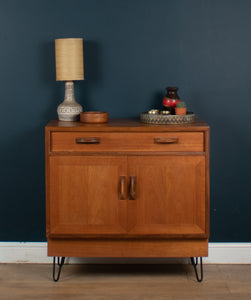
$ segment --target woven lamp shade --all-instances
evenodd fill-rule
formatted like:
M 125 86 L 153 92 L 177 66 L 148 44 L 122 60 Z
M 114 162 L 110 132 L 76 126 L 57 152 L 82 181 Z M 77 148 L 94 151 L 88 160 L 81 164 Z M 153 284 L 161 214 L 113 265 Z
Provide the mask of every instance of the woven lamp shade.
M 55 39 L 55 48 L 56 70 L 56 81 L 67 81 L 84 80 L 83 52 L 83 38 L 67 38 L 65 39 Z

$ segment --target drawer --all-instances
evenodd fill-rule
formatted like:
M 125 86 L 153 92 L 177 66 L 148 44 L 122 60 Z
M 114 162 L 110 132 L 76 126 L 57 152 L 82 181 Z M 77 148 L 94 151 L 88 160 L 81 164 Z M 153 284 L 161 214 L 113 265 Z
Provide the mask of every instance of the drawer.
M 90 152 L 109 151 L 113 151 L 117 152 L 122 151 L 181 151 L 204 152 L 204 132 L 176 132 L 160 133 L 154 132 L 150 133 L 124 132 L 51 132 L 51 152 L 60 151 L 85 151 Z

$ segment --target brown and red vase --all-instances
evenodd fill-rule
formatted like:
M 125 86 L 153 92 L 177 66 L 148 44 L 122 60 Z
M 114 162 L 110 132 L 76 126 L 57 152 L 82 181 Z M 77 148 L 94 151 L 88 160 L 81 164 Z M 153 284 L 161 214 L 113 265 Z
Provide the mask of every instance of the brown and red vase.
M 178 87 L 167 87 L 166 89 L 167 91 L 165 96 L 163 100 L 163 106 L 165 110 L 169 110 L 173 115 L 177 103 L 181 101 L 177 93 Z

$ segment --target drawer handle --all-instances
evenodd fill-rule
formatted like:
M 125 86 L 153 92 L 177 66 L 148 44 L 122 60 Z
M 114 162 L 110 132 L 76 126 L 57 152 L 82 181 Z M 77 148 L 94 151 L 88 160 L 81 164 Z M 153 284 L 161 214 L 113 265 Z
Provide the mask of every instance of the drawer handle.
M 130 184 L 129 191 L 130 189 L 129 196 L 129 200 L 136 200 L 136 176 L 130 176 Z
M 119 181 L 119 199 L 121 200 L 125 200 L 126 198 L 126 177 L 124 176 L 120 176 Z
M 100 138 L 98 137 L 83 137 L 81 138 L 76 138 L 75 142 L 77 143 L 75 144 L 99 144 L 100 142 Z
M 178 137 L 157 137 L 159 138 L 154 138 L 154 143 L 157 144 L 169 144 L 178 143 L 179 139 Z

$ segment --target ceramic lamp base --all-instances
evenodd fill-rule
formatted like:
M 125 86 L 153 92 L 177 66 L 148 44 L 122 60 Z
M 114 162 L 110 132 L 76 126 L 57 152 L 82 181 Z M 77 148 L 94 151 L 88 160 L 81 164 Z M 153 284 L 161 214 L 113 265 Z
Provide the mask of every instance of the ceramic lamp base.
M 71 104 L 63 102 L 58 106 L 57 111 L 58 115 L 58 119 L 62 121 L 78 121 L 79 119 L 80 114 L 83 110 L 81 105 L 76 102 L 74 103 L 73 101 Z
M 65 94 L 64 101 L 58 106 L 57 111 L 58 115 L 58 119 L 62 121 L 78 121 L 79 119 L 80 114 L 83 110 L 82 106 L 76 102 L 74 95 L 74 83 L 72 82 L 66 82 L 65 85 Z

